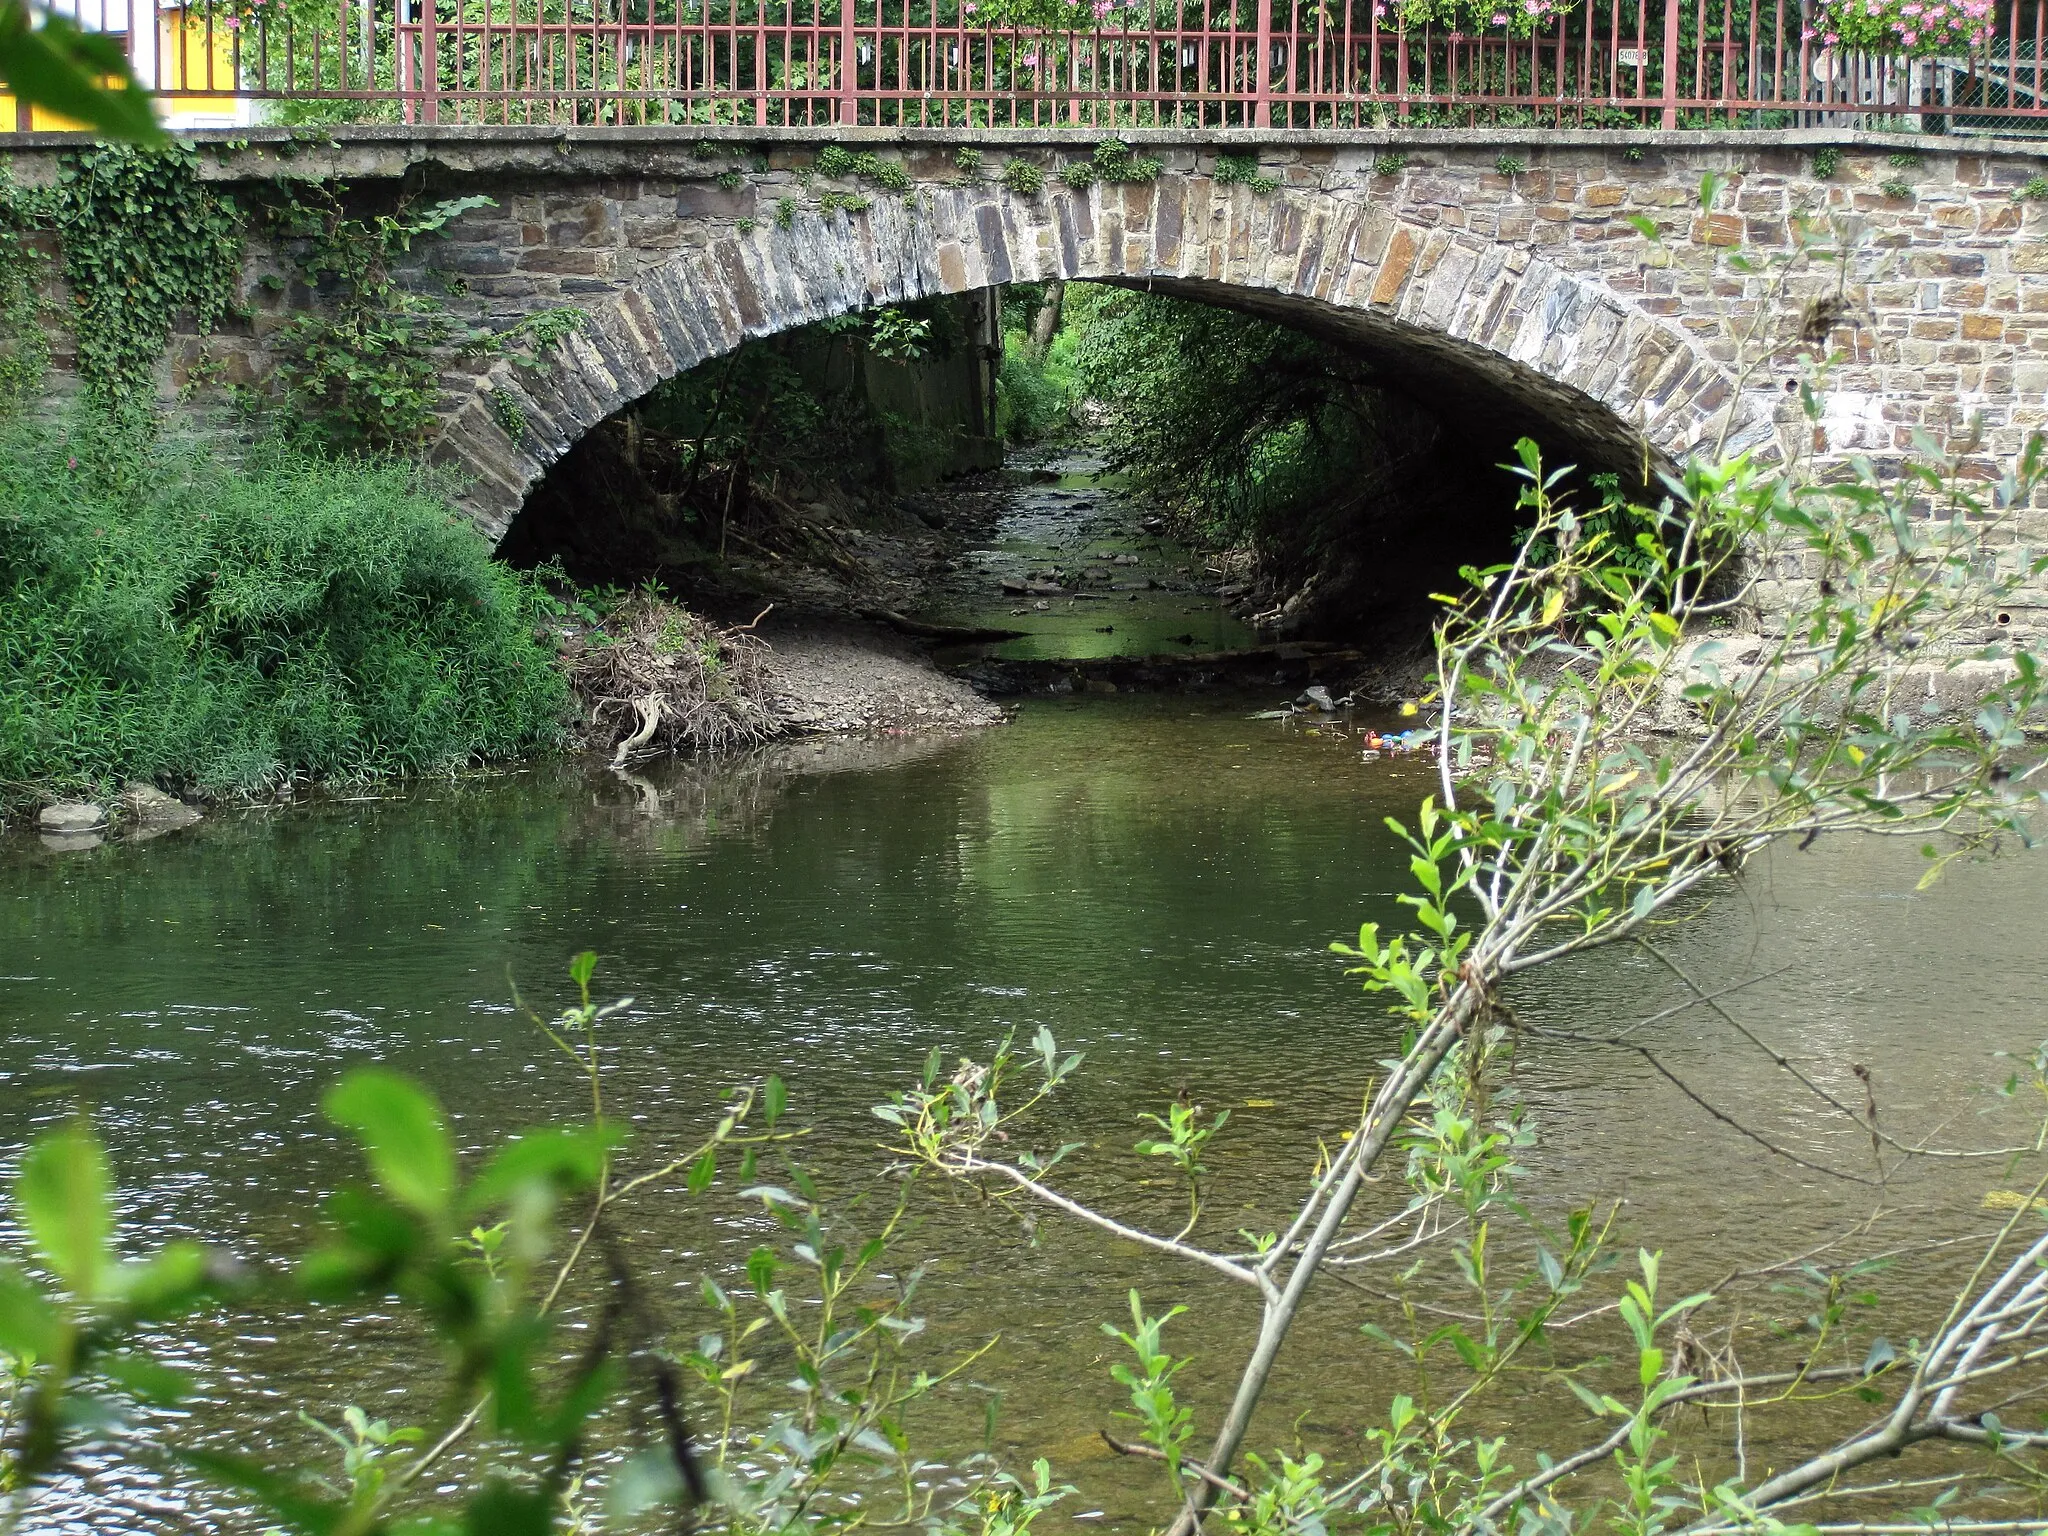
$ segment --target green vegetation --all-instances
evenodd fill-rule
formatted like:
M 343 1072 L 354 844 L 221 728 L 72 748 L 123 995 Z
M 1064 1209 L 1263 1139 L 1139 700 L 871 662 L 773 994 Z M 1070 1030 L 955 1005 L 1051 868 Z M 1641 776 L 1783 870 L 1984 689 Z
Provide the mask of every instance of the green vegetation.
M 1277 179 L 1260 172 L 1256 155 L 1218 155 L 1214 175 L 1216 183 L 1228 185 L 1245 185 L 1262 196 L 1278 189 Z
M 1154 157 L 1138 155 L 1121 139 L 1110 137 L 1098 142 L 1089 160 L 1068 162 L 1060 171 L 1061 179 L 1078 191 L 1098 182 L 1120 184 L 1156 181 L 1161 173 L 1162 163 Z
M 1021 197 L 1037 196 L 1044 188 L 1046 179 L 1042 169 L 1030 161 L 1013 156 L 1005 163 L 1001 176 L 1001 180 L 1006 189 Z
M 1048 304 L 1064 304 L 1050 284 L 1025 283 L 1009 285 L 1005 290 L 1002 315 L 1003 355 L 997 385 L 997 422 L 999 435 L 1009 444 L 1029 444 L 1058 437 L 1072 426 L 1072 412 L 1083 396 L 1075 370 L 1075 359 L 1081 336 L 1081 325 L 1061 316 L 1047 317 L 1053 333 L 1043 346 L 1034 333 Z M 1086 285 L 1062 285 L 1065 294 L 1088 294 Z
M 567 696 L 550 647 L 534 635 L 550 604 L 533 580 L 494 563 L 482 538 L 402 466 L 328 461 L 275 443 L 257 448 L 244 468 L 231 471 L 199 447 L 130 449 L 112 428 L 57 432 L 17 423 L 0 438 L 0 778 L 11 798 L 45 787 L 90 792 L 131 776 L 213 793 L 257 791 L 308 774 L 340 778 L 430 772 L 546 747 L 562 739 Z
M 1613 1530 L 1790 1536 L 1813 1517 L 1852 1530 L 2020 1528 L 2010 1508 L 2037 1495 L 2044 1446 L 2017 1404 L 2048 1389 L 2039 1197 L 2048 1051 L 2013 1065 L 2029 1133 L 1980 1175 L 1992 1214 L 1915 1211 L 1919 1256 L 1871 1217 L 1834 1236 L 1824 1254 L 1728 1267 L 1716 1256 L 1703 1289 L 1650 1246 L 1628 1253 L 1608 1166 L 1535 1194 L 1526 1170 L 1542 1117 L 1523 1114 L 1517 1057 L 1556 1071 L 1604 1044 L 1635 1056 L 1800 1170 L 1884 1186 L 1908 1159 L 1973 1153 L 1910 1139 L 1759 1038 L 1722 1004 L 1725 978 L 1694 980 L 1673 933 L 1747 858 L 1824 835 L 1883 830 L 1928 839 L 1929 879 L 1958 855 L 2032 838 L 2042 770 L 2024 765 L 2048 674 L 2023 650 L 1980 679 L 1955 720 L 1887 707 L 1901 683 L 1901 641 L 1974 649 L 1986 605 L 2006 601 L 2048 565 L 2001 571 L 1986 560 L 2045 482 L 2039 439 L 1988 488 L 1959 460 L 1817 482 L 1797 467 L 1695 461 L 1639 517 L 1670 531 L 1639 578 L 1603 559 L 1531 442 L 1518 449 L 1521 510 L 1533 535 L 1513 559 L 1468 570 L 1436 636 L 1437 726 L 1447 771 L 1412 816 L 1389 822 L 1408 860 L 1400 931 L 1368 921 L 1334 949 L 1395 1029 L 1367 1028 L 1332 1048 L 1346 1078 L 1299 1101 L 1327 1133 L 1303 1138 L 1292 1163 L 1271 1136 L 1181 1099 L 1075 1115 L 1085 1062 L 1043 1027 L 950 1062 L 936 1047 L 872 1108 L 885 1179 L 805 1165 L 815 1130 L 794 1119 L 779 1076 L 655 1116 L 611 1099 L 612 1021 L 627 1004 L 597 1005 L 589 953 L 571 966 L 577 999 L 552 1019 L 533 1018 L 576 1117 L 463 1151 L 448 1115 L 420 1085 L 382 1067 L 344 1073 L 321 1109 L 354 1174 L 283 1264 L 228 1266 L 195 1244 L 135 1256 L 121 1240 L 113 1171 L 84 1118 L 43 1131 L 24 1155 L 7 1208 L 21 1262 L 0 1267 L 0 1478 L 33 1518 L 36 1501 L 85 1456 L 169 1463 L 305 1536 L 585 1536 L 603 1521 L 638 1530 L 658 1512 L 730 1536 L 915 1526 L 932 1536 L 1020 1536 L 1073 1492 L 1045 1459 L 1026 1475 L 988 1453 L 934 1459 L 918 1408 L 947 1382 L 1000 1385 L 1006 1317 L 932 1339 L 916 1308 L 949 1267 L 919 1258 L 1014 1253 L 1022 1222 L 1084 1222 L 1143 1272 L 1102 1330 L 1121 1400 L 1101 1440 L 1154 1480 L 1124 1496 L 1153 1528 L 1194 1530 L 1212 1513 L 1243 1536 Z M 406 1351 L 407 1378 L 381 1419 L 351 1405 L 310 1404 L 324 1431 L 262 1459 L 135 1406 L 173 1407 L 204 1387 L 178 1365 L 193 1312 L 206 1327 L 274 1328 L 279 1314 L 313 1314 L 364 1350 Z M 1686 1055 L 1625 1008 L 1587 1024 L 1512 1009 L 1544 966 L 1625 944 L 1741 1032 L 1780 1076 L 1692 1086 Z M 1383 1351 L 1365 1388 L 1327 1389 L 1356 1422 L 1257 1417 L 1281 1346 L 1313 1362 L 1320 1330 L 1359 1331 Z M 1716 663 L 1723 578 L 1738 561 L 1824 562 L 1831 575 L 1787 599 L 1785 633 L 1742 633 L 1744 668 Z M 695 1286 L 614 1236 L 656 1201 L 707 1232 L 748 1232 L 743 1255 L 705 1240 Z M 1835 1136 L 1775 1148 L 1736 1117 L 1782 1091 Z M 1933 1295 L 1886 1295 L 1892 1268 L 1940 1247 Z M 1188 1355 L 1166 1287 L 1225 1319 Z M 1642 734 L 1641 718 L 1674 695 L 1694 714 L 1685 733 Z M 1934 1521 L 1862 1521 L 1909 1502 Z M 1233 1167 L 1228 1199 L 1208 1198 L 1211 1167 Z M 1845 1145 L 1876 1160 L 1875 1179 L 1846 1168 Z M 295 1383 L 258 1380 L 258 1414 Z M 1816 1397 L 1853 1402 L 1847 1431 Z
M 829 144 L 819 151 L 816 168 L 820 175 L 835 178 L 856 178 L 891 192 L 906 193 L 912 189 L 912 181 L 905 167 L 900 162 L 884 159 L 868 151 L 854 152 L 836 144 Z
M 434 298 L 399 287 L 390 265 L 420 241 L 438 236 L 465 212 L 496 205 L 486 196 L 471 196 L 359 218 L 347 212 L 340 184 L 317 182 L 279 188 L 264 211 L 273 233 L 284 242 L 305 285 L 326 297 L 321 307 L 291 315 L 277 340 L 286 429 L 294 436 L 331 449 L 397 449 L 417 444 L 433 420 L 443 364 L 454 352 L 473 357 L 508 357 L 516 368 L 532 369 L 583 319 L 573 307 L 538 312 L 501 331 L 462 323 Z M 517 432 L 503 406 L 493 403 L 493 413 L 508 432 Z
M 1213 1511 L 1245 1536 L 1501 1531 L 1788 1535 L 1787 1515 L 1840 1531 L 2020 1528 L 2006 1512 L 2043 1487 L 2048 1440 L 2022 1414 L 2048 1390 L 2044 1142 L 2034 1128 L 1984 1166 L 1988 1219 L 1933 1205 L 1908 1248 L 1860 1218 L 1788 1262 L 1714 1258 L 1706 1289 L 1686 1290 L 1647 1245 L 1625 1262 L 1604 1158 L 1592 1187 L 1521 1188 L 1540 1125 L 1518 1105 L 1517 1055 L 1557 1071 L 1596 1047 L 1628 1052 L 1777 1161 L 1868 1187 L 1878 1203 L 1911 1159 L 1985 1156 L 1905 1134 L 1736 1019 L 1726 978 L 1694 980 L 1673 930 L 1756 856 L 1838 835 L 1911 835 L 1933 880 L 1952 859 L 2036 839 L 2047 770 L 2024 733 L 2048 702 L 2048 669 L 2024 647 L 1984 644 L 1984 618 L 2048 574 L 2048 558 L 2003 558 L 2048 480 L 2038 435 L 1992 481 L 1930 440 L 1903 466 L 1695 458 L 1641 505 L 1608 482 L 1589 509 L 1526 438 L 1514 448 L 1520 544 L 1444 587 L 1428 704 L 1442 770 L 1410 818 L 1388 820 L 1408 862 L 1400 925 L 1368 921 L 1332 948 L 1395 1026 L 1358 1030 L 1304 1095 L 1297 1163 L 1270 1142 L 1211 1191 L 1245 1121 L 1179 1097 L 1154 1111 L 1112 1099 L 1119 1148 L 1068 1140 L 1077 1117 L 1048 1111 L 1085 1066 L 1044 1027 L 953 1066 L 937 1048 L 873 1109 L 887 1178 L 818 1177 L 776 1076 L 650 1118 L 611 1107 L 612 1006 L 592 1001 L 593 955 L 571 962 L 578 999 L 536 1031 L 571 1066 L 577 1118 L 462 1155 L 441 1104 L 409 1079 L 376 1067 L 342 1075 L 322 1109 L 360 1171 L 286 1269 L 218 1266 L 191 1244 L 123 1261 L 107 1157 L 84 1118 L 44 1131 L 23 1157 L 4 1225 L 29 1262 L 0 1268 L 0 1486 L 28 1507 L 81 1456 L 161 1458 L 307 1536 L 544 1536 L 674 1512 L 690 1527 L 745 1536 L 884 1525 L 942 1536 L 1020 1536 L 1071 1492 L 1040 1459 L 1026 1478 L 984 1453 L 935 1464 L 910 1411 L 947 1381 L 995 1373 L 992 1345 L 924 1337 L 917 1240 L 984 1263 L 1042 1220 L 1081 1223 L 1224 1319 L 1197 1359 L 1168 1338 L 1183 1309 L 1130 1290 L 1106 1373 L 1125 1394 L 1106 1445 L 1157 1473 L 1143 1517 L 1190 1536 Z M 397 472 L 265 452 L 243 475 L 95 443 L 89 456 L 22 427 L 0 457 L 9 646 L 57 641 L 10 664 L 28 687 L 86 680 L 66 727 L 207 717 L 199 686 L 237 695 L 231 714 L 361 744 L 447 723 L 486 696 L 539 733 L 561 686 L 526 632 L 545 607 Z M 1362 454 L 1393 405 L 1367 374 L 1309 338 L 1138 293 L 1047 288 L 1012 318 L 1048 379 L 1070 333 L 1075 379 L 1114 411 L 1119 460 L 1159 493 L 1259 533 L 1342 453 Z M 436 1345 L 421 1426 L 319 1403 L 322 1462 L 225 1452 L 169 1413 L 117 1432 L 122 1415 L 188 1395 L 179 1330 L 201 1304 L 242 1329 L 318 1308 L 339 1337 Z M 759 344 L 660 393 L 625 435 L 667 442 L 684 508 L 710 475 L 727 510 L 774 471 L 844 459 L 844 415 L 797 354 Z M 1536 972 L 1624 945 L 1755 1047 L 1770 1087 L 1694 1083 L 1647 1018 L 1517 1016 Z M 1337 1381 L 1348 1419 L 1274 1421 L 1266 1393 L 1278 1359 L 1315 1361 L 1313 1329 L 1336 1327 L 1384 1348 L 1368 1399 Z M 753 1245 L 679 1292 L 667 1247 L 656 1311 L 627 1213 L 659 1199 Z M 897 310 L 821 327 L 839 360 L 924 355 L 945 344 L 941 311 Z M 637 602 L 657 659 L 694 655 L 720 699 L 742 657 L 702 625 Z M 1785 1150 L 1748 1127 L 1744 1099 L 1786 1095 L 1834 1133 Z M 1775 624 L 1733 626 L 1724 594 L 1752 571 L 1825 571 L 1778 594 Z M 1928 1256 L 1953 1283 L 1891 1304 L 1876 1289 L 1885 1265 Z M 1168 1188 L 1148 1204 L 1102 1171 L 1124 1152 Z M 1809 249 L 1695 259 L 1797 276 Z M 2035 1120 L 2048 1089 L 2048 1048 L 2011 1072 Z M 406 706 L 341 731 L 357 678 L 364 697 Z M 1796 392 L 1810 425 L 1823 419 L 1824 359 Z M 1917 669 L 1968 656 L 1936 706 Z M 1768 314 L 1737 345 L 1776 347 Z M 1909 1500 L 1930 1519 L 1865 1520 Z M 572 1300 L 587 1327 L 559 1331 L 556 1306 Z M 1252 1453 L 1257 1425 L 1287 1445 Z
M 150 149 L 104 144 L 68 157 L 55 187 L 44 193 L 15 192 L 15 220 L 53 232 L 61 243 L 63 274 L 72 291 L 71 325 L 77 340 L 78 365 L 93 405 L 101 411 L 126 415 L 148 414 L 153 374 L 178 314 L 189 311 L 203 332 L 226 318 L 237 306 L 243 232 L 241 212 L 199 179 L 197 150 L 183 143 Z
M 88 127 L 110 139 L 137 142 L 162 142 L 153 100 L 133 78 L 122 41 L 107 30 L 86 30 L 72 17 L 31 6 L 24 0 L 5 0 L 0 5 L 0 79 L 17 102 L 26 107 L 41 107 Z
M 1141 292 L 1074 285 L 1067 304 L 1080 332 L 1073 359 L 1080 388 L 1110 412 L 1103 438 L 1110 462 L 1151 498 L 1194 515 L 1214 542 L 1231 543 L 1251 537 L 1261 525 L 1311 513 L 1346 482 L 1370 468 L 1363 457 L 1378 446 L 1368 424 L 1375 392 L 1368 369 L 1357 356 L 1292 330 L 1218 308 Z
M 981 438 L 987 426 L 970 412 L 969 340 L 954 302 L 927 300 L 851 313 L 754 341 L 657 387 L 628 411 L 581 438 L 559 469 L 537 487 L 499 550 L 502 558 L 529 565 L 559 558 L 576 579 L 598 581 L 661 579 L 686 585 L 733 557 L 799 559 L 844 571 L 849 557 L 808 509 L 824 501 L 842 510 L 928 484 L 960 457 L 962 437 Z M 592 488 L 603 498 L 604 516 L 592 515 Z

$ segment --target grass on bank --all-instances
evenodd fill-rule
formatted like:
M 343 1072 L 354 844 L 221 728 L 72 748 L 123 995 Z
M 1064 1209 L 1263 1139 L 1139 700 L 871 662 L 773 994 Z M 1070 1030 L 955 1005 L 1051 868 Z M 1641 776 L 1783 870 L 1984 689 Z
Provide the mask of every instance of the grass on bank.
M 196 444 L 134 447 L 112 432 L 75 424 L 59 430 L 17 422 L 0 432 L 0 799 L 99 792 L 128 777 L 215 794 L 259 791 L 304 775 L 343 780 L 425 772 L 532 751 L 562 739 L 569 695 L 544 624 L 555 605 L 533 577 L 493 562 L 483 538 L 431 493 L 417 472 L 391 463 L 325 459 L 270 442 L 232 468 Z

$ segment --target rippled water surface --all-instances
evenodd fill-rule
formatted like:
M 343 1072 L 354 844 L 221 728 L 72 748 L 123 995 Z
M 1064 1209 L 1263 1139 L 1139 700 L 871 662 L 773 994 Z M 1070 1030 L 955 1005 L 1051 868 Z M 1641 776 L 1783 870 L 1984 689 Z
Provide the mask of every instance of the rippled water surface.
M 1029 704 L 1014 725 L 958 740 L 799 744 L 720 768 L 680 765 L 636 783 L 561 766 L 358 802 L 215 815 L 197 829 L 148 844 L 59 856 L 17 839 L 1 855 L 0 1144 L 10 1161 L 36 1129 L 88 1106 L 113 1148 L 135 1245 L 191 1233 L 260 1257 L 302 1248 L 316 1199 L 350 1174 L 317 1109 L 321 1088 L 350 1065 L 379 1060 L 420 1075 L 446 1099 L 468 1148 L 581 1109 L 580 1090 L 511 1005 L 511 986 L 558 1007 L 566 956 L 588 945 L 602 954 L 599 990 L 636 999 L 606 1036 L 612 1098 L 645 1156 L 695 1135 L 728 1085 L 783 1073 L 828 1177 L 855 1188 L 881 1160 L 870 1106 L 934 1048 L 979 1055 L 1003 1031 L 1048 1028 L 1088 1059 L 1044 1135 L 1088 1141 L 1070 1181 L 1135 1221 L 1177 1224 L 1176 1192 L 1128 1153 L 1140 1114 L 1183 1092 L 1234 1117 L 1215 1145 L 1207 1233 L 1268 1225 L 1299 1189 L 1318 1139 L 1339 1136 L 1397 1041 L 1378 1004 L 1344 981 L 1326 946 L 1364 920 L 1396 922 L 1405 866 L 1381 820 L 1410 813 L 1431 782 L 1423 764 L 1361 761 L 1353 741 L 1242 718 L 1271 699 L 1114 698 Z M 1867 1131 L 1822 1111 L 1784 1072 L 1706 1009 L 1673 1014 L 1610 1046 L 1559 1041 L 1538 1027 L 1603 1038 L 1682 999 L 1677 981 L 1646 957 L 1616 952 L 1538 976 L 1514 1000 L 1527 1026 L 1515 1077 L 1539 1141 L 1526 1158 L 1537 1205 L 1621 1198 L 1620 1246 L 1662 1248 L 1679 1290 L 1819 1245 L 1882 1205 L 1911 1232 L 1970 1220 L 1995 1164 L 1907 1165 L 1874 1187 Z M 1883 1125 L 1899 1136 L 1983 1147 L 2027 1132 L 2022 1114 L 1989 1090 L 2048 1030 L 2047 864 L 2023 858 L 1963 868 L 1925 894 L 1912 847 L 1843 841 L 1760 861 L 1670 937 L 1675 955 L 1713 986 L 1764 977 L 1726 1000 L 1740 1019 L 1848 1102 L 1864 1102 L 1854 1066 L 1870 1067 Z M 1069 1512 L 1140 1523 L 1141 1482 L 1095 1438 L 1119 1405 L 1100 1322 L 1122 1317 L 1128 1287 L 1197 1309 L 1175 1324 L 1195 1401 L 1211 1414 L 1242 1350 L 1246 1302 L 1210 1278 L 1046 1218 L 1032 1243 L 1015 1221 L 946 1205 L 920 1216 L 934 1349 L 1001 1341 L 943 1395 L 927 1425 L 937 1451 L 973 1444 L 990 1394 L 1001 1392 L 1000 1448 L 1052 1458 L 1083 1490 Z M 418 1422 L 437 1411 L 402 1321 L 312 1313 L 199 1332 L 188 1354 L 206 1389 L 177 1433 L 222 1439 L 231 1413 L 258 1409 L 257 1450 L 300 1451 L 299 1407 L 330 1415 L 345 1401 Z M 1372 1270 L 1365 1290 L 1326 1286 L 1254 1439 L 1351 1449 L 1399 1381 L 1389 1357 L 1358 1333 L 1399 1277 Z M 660 1196 L 629 1213 L 625 1247 L 675 1328 L 686 1330 L 698 1276 L 731 1268 L 759 1236 L 758 1221 Z M 111 1531 L 236 1526 L 173 1474 L 96 1472 L 51 1503 L 43 1527 Z M 1940 1268 L 1906 1262 L 1888 1285 L 1899 1306 L 1932 1306 Z M 1715 1119 L 1635 1048 L 1645 1046 L 1729 1119 Z M 1532 1407 L 1568 1446 L 1584 1425 Z

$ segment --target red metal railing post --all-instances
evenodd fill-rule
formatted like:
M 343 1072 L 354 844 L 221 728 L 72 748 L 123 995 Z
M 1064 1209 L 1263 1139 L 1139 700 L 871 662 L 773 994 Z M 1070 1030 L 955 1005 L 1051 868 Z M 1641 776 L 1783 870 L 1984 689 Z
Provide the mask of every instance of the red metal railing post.
M 1660 125 L 1666 129 L 1675 129 L 1677 125 L 1678 77 L 1680 50 L 1680 0 L 1666 0 L 1663 45 L 1663 108 Z
M 422 7 L 422 58 L 421 65 L 424 96 L 422 118 L 425 123 L 432 124 L 439 121 L 439 81 L 437 25 L 438 0 L 419 0 Z
M 1254 126 L 1266 127 L 1271 125 L 1272 17 L 1272 0 L 1257 0 L 1255 74 L 1256 86 L 1253 119 Z
M 840 0 L 841 11 L 840 32 L 840 67 L 841 71 L 839 120 L 842 125 L 855 126 L 858 122 L 858 68 L 855 33 L 855 0 Z

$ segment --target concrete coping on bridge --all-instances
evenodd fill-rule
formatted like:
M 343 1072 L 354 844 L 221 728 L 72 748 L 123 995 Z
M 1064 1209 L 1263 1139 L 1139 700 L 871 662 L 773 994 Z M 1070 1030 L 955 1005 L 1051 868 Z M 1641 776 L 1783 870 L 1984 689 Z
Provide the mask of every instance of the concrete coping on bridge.
M 1989 136 L 1882 132 L 1833 128 L 1700 130 L 1500 128 L 1259 129 L 1231 128 L 1008 128 L 652 125 L 638 126 L 356 124 L 189 130 L 177 137 L 215 151 L 204 175 L 225 179 L 277 175 L 279 161 L 354 151 L 353 174 L 379 174 L 359 159 L 402 151 L 400 166 L 457 157 L 466 169 L 484 169 L 495 153 L 519 158 L 519 169 L 533 171 L 532 151 L 686 152 L 701 143 L 748 145 L 976 146 L 999 150 L 1085 148 L 1111 136 L 1132 144 L 1225 150 L 1521 148 L 1572 150 L 1634 148 L 1650 153 L 1717 151 L 1734 154 L 1825 148 L 1948 157 L 2033 158 L 2048 164 L 2048 140 Z M 4 152 L 32 159 L 93 144 L 90 134 L 38 132 L 8 135 Z

